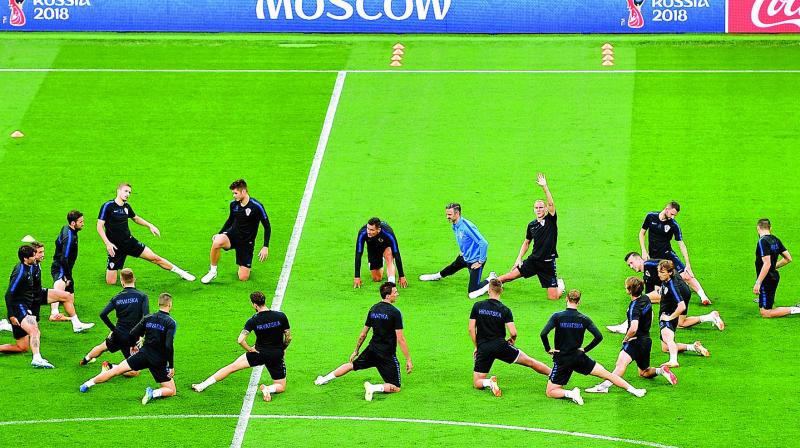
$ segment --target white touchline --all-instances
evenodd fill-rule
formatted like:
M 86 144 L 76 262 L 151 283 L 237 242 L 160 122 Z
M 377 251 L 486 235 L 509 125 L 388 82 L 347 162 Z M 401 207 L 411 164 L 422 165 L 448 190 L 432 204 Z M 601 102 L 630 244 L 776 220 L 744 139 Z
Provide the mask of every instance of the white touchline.
M 625 443 L 658 448 L 678 448 L 674 446 L 654 442 L 563 430 L 511 425 L 492 424 L 475 422 L 423 419 L 380 417 L 338 416 L 290 415 L 257 415 L 250 415 L 250 419 L 295 420 L 384 422 L 469 427 L 530 432 L 559 435 L 574 437 Z M 187 419 L 231 419 L 240 417 L 233 414 L 190 414 L 186 415 L 150 415 L 128 416 L 72 418 L 37 420 L 11 421 L 0 421 L 0 426 L 31 425 L 62 423 L 96 422 L 142 420 Z
M 350 70 L 346 71 L 330 70 L 298 69 L 137 69 L 115 68 L 0 68 L 0 73 L 6 72 L 21 73 L 29 72 L 34 73 L 48 72 L 77 73 L 209 73 L 255 74 L 286 73 L 328 73 L 373 74 L 535 74 L 637 74 L 645 73 L 656 74 L 800 74 L 800 69 L 699 69 L 695 70 L 687 69 L 613 69 L 559 70 L 444 70 L 387 70 L 383 69 L 371 70 Z
M 290 239 L 271 307 L 274 310 L 280 310 L 291 273 L 293 264 L 321 165 L 333 124 L 334 119 L 347 73 L 339 70 L 335 83 L 316 150 Z M 240 448 L 246 431 L 259 381 L 263 370 L 263 365 L 253 368 L 245 397 L 231 444 L 231 448 Z

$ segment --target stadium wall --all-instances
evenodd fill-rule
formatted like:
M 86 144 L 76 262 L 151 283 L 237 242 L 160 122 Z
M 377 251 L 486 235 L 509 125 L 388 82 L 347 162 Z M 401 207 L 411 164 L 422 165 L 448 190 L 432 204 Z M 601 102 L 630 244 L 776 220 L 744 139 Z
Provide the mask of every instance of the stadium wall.
M 165 32 L 396 33 L 651 33 L 800 32 L 800 0 L 147 0 L 1 0 L 0 30 L 5 31 L 100 31 Z

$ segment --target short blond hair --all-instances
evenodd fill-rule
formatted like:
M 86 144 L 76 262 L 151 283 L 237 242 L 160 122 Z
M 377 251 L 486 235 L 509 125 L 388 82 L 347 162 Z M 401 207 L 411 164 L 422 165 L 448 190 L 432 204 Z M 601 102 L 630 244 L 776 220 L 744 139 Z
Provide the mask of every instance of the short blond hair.
M 164 292 L 159 295 L 158 300 L 159 307 L 163 307 L 168 305 L 172 303 L 172 295 L 166 292 Z

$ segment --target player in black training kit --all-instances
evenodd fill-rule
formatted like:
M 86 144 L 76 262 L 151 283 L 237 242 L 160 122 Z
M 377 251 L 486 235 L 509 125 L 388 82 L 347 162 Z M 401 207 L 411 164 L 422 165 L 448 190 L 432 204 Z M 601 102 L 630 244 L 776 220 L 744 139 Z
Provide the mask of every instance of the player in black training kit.
M 245 349 L 245 353 L 240 356 L 233 362 L 219 370 L 200 384 L 192 384 L 191 388 L 197 392 L 201 392 L 211 385 L 222 380 L 232 373 L 244 369 L 264 365 L 267 369 L 274 383 L 270 385 L 262 384 L 260 388 L 264 401 L 271 401 L 273 394 L 285 392 L 286 386 L 286 368 L 284 359 L 285 351 L 291 341 L 291 335 L 289 323 L 286 315 L 279 311 L 270 310 L 267 306 L 265 296 L 260 290 L 250 294 L 251 305 L 258 312 L 246 322 L 238 338 L 237 342 Z M 256 333 L 256 343 L 254 347 L 248 346 L 247 337 L 252 331 Z
M 800 304 L 790 307 L 783 307 L 773 308 L 775 296 L 780 279 L 780 275 L 777 270 L 792 261 L 791 255 L 779 239 L 771 234 L 771 224 L 769 219 L 759 219 L 757 226 L 757 231 L 759 235 L 756 251 L 755 267 L 757 276 L 752 292 L 758 296 L 759 309 L 762 317 L 767 318 L 781 317 L 791 314 L 800 314 Z
M 620 353 L 613 373 L 621 377 L 625 374 L 628 365 L 632 362 L 636 362 L 638 369 L 639 376 L 643 378 L 653 378 L 658 375 L 664 376 L 670 384 L 677 385 L 677 379 L 668 366 L 663 365 L 658 368 L 650 367 L 650 355 L 652 343 L 650 336 L 650 330 L 652 323 L 652 304 L 648 296 L 643 294 L 645 282 L 637 277 L 628 277 L 625 282 L 625 287 L 630 300 L 627 312 L 627 328 Z M 607 393 L 612 384 L 611 381 L 606 380 L 596 386 L 585 390 L 591 393 Z
M 489 299 L 475 303 L 470 314 L 469 331 L 475 349 L 473 355 L 474 360 L 473 379 L 473 384 L 476 389 L 489 388 L 496 397 L 500 397 L 502 393 L 498 385 L 496 376 L 486 378 L 496 358 L 508 364 L 515 363 L 528 367 L 543 375 L 548 375 L 552 372 L 548 366 L 528 356 L 521 350 L 514 346 L 517 337 L 517 333 L 511 310 L 499 301 L 503 289 L 502 284 L 498 279 L 491 279 L 489 290 Z M 507 327 L 509 338 L 505 339 Z
M 647 214 L 641 228 L 639 235 L 642 256 L 644 260 L 652 259 L 664 259 L 672 261 L 681 276 L 700 297 L 702 305 L 708 305 L 712 303 L 695 277 L 691 268 L 689 260 L 688 250 L 683 240 L 681 230 L 674 218 L 680 212 L 680 205 L 674 201 L 670 201 L 661 212 L 652 212 Z M 670 243 L 673 238 L 677 241 L 685 261 L 685 266 L 673 250 Z M 645 234 L 648 234 L 648 242 L 649 252 L 645 245 Z
M 45 249 L 43 243 L 34 240 L 30 245 L 35 249 L 35 257 L 32 276 L 34 283 L 34 288 L 46 291 L 39 301 L 33 301 L 31 310 L 38 321 L 40 317 L 40 309 L 42 305 L 58 303 L 62 303 L 68 316 L 68 320 L 72 323 L 73 331 L 79 333 L 94 327 L 95 323 L 85 323 L 81 322 L 77 315 L 74 304 L 74 294 L 63 290 L 55 289 L 46 289 L 42 288 L 41 277 L 41 263 L 44 259 L 45 255 Z
M 145 315 L 149 314 L 149 299 L 145 293 L 135 288 L 135 277 L 133 271 L 128 268 L 123 268 L 120 273 L 123 290 L 114 296 L 100 313 L 100 318 L 111 331 L 107 338 L 101 343 L 93 348 L 81 360 L 79 364 L 84 365 L 93 362 L 105 351 L 112 353 L 120 351 L 125 360 L 135 353 L 138 340 L 131 339 L 130 332 L 134 327 Z M 116 313 L 117 325 L 113 324 L 108 316 L 112 310 Z M 123 374 L 130 377 L 138 376 L 138 371 L 130 371 Z M 106 361 L 102 363 L 105 370 L 114 367 Z
M 147 386 L 142 402 L 143 405 L 155 398 L 172 396 L 176 394 L 176 388 L 174 380 L 174 338 L 177 325 L 174 319 L 169 315 L 173 303 L 171 294 L 163 293 L 158 297 L 159 309 L 157 313 L 146 315 L 130 332 L 130 339 L 135 340 L 144 336 L 144 344 L 139 351 L 109 370 L 103 372 L 79 386 L 81 392 L 86 392 L 96 384 L 102 383 L 118 375 L 123 374 L 131 370 L 139 371 L 148 368 L 154 379 L 162 386 L 155 390 Z
M 63 226 L 55 242 L 55 247 L 52 265 L 51 266 L 51 274 L 54 282 L 53 289 L 65 291 L 75 294 L 74 285 L 73 270 L 78 254 L 78 233 L 84 226 L 84 218 L 82 213 L 77 210 L 72 210 L 67 215 L 67 225 Z M 59 312 L 59 304 L 55 302 L 51 304 L 50 321 L 69 321 L 70 319 Z
M 217 266 L 222 250 L 234 249 L 238 267 L 238 277 L 240 281 L 247 281 L 250 276 L 255 245 L 259 223 L 264 227 L 264 241 L 258 255 L 259 261 L 264 262 L 268 256 L 268 249 L 271 236 L 271 227 L 269 219 L 264 207 L 260 202 L 250 196 L 247 189 L 247 184 L 243 178 L 233 182 L 229 187 L 232 192 L 234 200 L 230 204 L 229 216 L 219 232 L 212 237 L 212 244 L 210 254 L 210 268 L 208 273 L 201 278 L 201 283 L 208 284 L 217 276 Z
M 403 321 L 401 312 L 393 305 L 399 295 L 395 284 L 387 282 L 380 286 L 381 301 L 371 307 L 368 313 L 365 324 L 360 334 L 354 351 L 347 362 L 325 376 L 318 376 L 315 381 L 315 385 L 323 385 L 351 371 L 376 367 L 385 384 L 372 384 L 365 382 L 365 400 L 371 401 L 374 392 L 395 393 L 401 390 L 400 366 L 396 354 L 398 344 L 406 360 L 406 371 L 409 375 L 413 368 L 412 362 L 403 332 Z M 367 348 L 359 354 L 360 349 L 371 328 L 374 333 Z
M 535 201 L 533 210 L 536 218 L 528 224 L 525 237 L 521 246 L 517 259 L 509 272 L 497 278 L 504 283 L 512 281 L 521 277 L 526 278 L 538 276 L 542 288 L 547 288 L 549 300 L 556 300 L 563 294 L 564 288 L 563 280 L 557 278 L 556 268 L 558 228 L 556 210 L 555 205 L 544 174 L 537 173 L 537 183 L 544 191 L 546 198 L 546 202 L 540 199 Z M 481 289 L 470 293 L 470 298 L 477 298 L 488 291 L 488 280 L 496 276 L 492 271 L 487 279 L 480 284 Z M 530 255 L 523 261 L 523 259 L 533 240 L 533 248 Z
M 677 359 L 678 352 L 689 351 L 696 352 L 702 356 L 710 356 L 709 351 L 702 345 L 700 341 L 696 341 L 692 344 L 675 343 L 675 333 L 679 326 L 679 317 L 686 311 L 691 294 L 691 290 L 678 274 L 672 260 L 661 260 L 658 267 L 658 274 L 662 284 L 658 289 L 647 294 L 652 301 L 659 303 L 659 326 L 662 344 L 662 352 L 669 352 L 669 360 L 665 365 L 672 368 L 679 366 Z
M 646 389 L 636 389 L 616 374 L 609 372 L 600 364 L 590 358 L 586 354 L 601 342 L 603 337 L 591 319 L 576 310 L 580 303 L 581 294 L 579 290 L 573 289 L 567 294 L 566 303 L 567 309 L 553 314 L 541 332 L 541 339 L 546 351 L 553 356 L 554 363 L 547 386 L 546 395 L 551 398 L 569 398 L 578 405 L 583 405 L 583 399 L 580 394 L 580 389 L 576 387 L 571 390 L 564 389 L 574 371 L 584 375 L 591 375 L 610 381 L 615 385 L 638 397 L 644 397 Z M 585 331 L 590 331 L 594 338 L 588 345 L 582 347 Z M 554 348 L 552 349 L 547 335 L 555 328 Z
M 154 236 L 160 237 L 160 232 L 157 227 L 137 215 L 127 201 L 132 191 L 129 183 L 123 183 L 118 186 L 115 199 L 107 202 L 102 206 L 98 217 L 97 230 L 107 249 L 108 257 L 106 276 L 106 284 L 115 284 L 117 280 L 117 271 L 123 269 L 127 256 L 141 258 L 155 264 L 164 269 L 175 273 L 185 280 L 194 281 L 195 277 L 172 263 L 156 254 L 148 247 L 134 238 L 130 232 L 128 224 L 129 219 L 142 226 L 148 227 Z
M 373 282 L 379 282 L 383 277 L 383 267 L 386 266 L 388 282 L 395 283 L 395 269 L 399 278 L 399 285 L 404 288 L 408 286 L 403 267 L 396 236 L 388 223 L 382 221 L 376 217 L 372 217 L 359 231 L 356 242 L 354 288 L 360 288 L 362 284 L 360 274 L 362 257 L 366 243 L 369 267 Z

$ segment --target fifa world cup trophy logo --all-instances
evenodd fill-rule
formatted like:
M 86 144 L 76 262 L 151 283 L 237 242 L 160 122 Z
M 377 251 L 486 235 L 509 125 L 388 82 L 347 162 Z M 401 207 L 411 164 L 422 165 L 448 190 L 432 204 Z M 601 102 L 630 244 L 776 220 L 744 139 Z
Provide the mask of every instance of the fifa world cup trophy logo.
M 26 20 L 22 7 L 24 0 L 8 0 L 11 12 L 10 19 L 10 25 L 16 27 L 25 26 Z
M 627 0 L 628 7 L 629 13 L 629 17 L 627 23 L 628 27 L 636 29 L 644 27 L 644 17 L 641 11 L 643 4 L 645 0 Z

